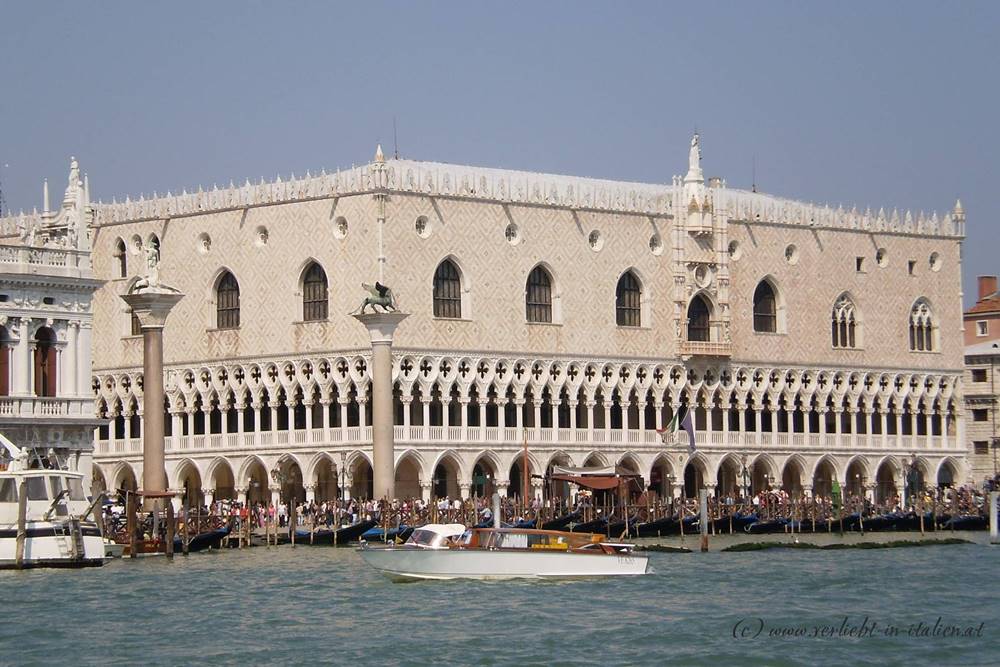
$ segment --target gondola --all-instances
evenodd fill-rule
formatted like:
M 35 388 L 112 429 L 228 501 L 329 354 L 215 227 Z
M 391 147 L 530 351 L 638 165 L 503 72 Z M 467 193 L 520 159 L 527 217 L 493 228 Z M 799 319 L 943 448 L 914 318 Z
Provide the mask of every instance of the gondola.
M 752 534 L 769 534 L 786 532 L 786 528 L 790 522 L 786 519 L 778 519 L 767 521 L 757 521 L 745 527 L 745 532 Z
M 667 535 L 674 535 L 679 533 L 679 525 L 676 517 L 666 517 L 650 522 L 640 523 L 630 527 L 630 537 L 638 538 L 659 537 Z
M 376 541 L 387 542 L 395 541 L 401 539 L 406 540 L 400 537 L 405 533 L 407 537 L 412 533 L 413 528 L 405 525 L 401 525 L 397 527 L 391 527 L 386 531 L 380 526 L 376 526 L 370 529 L 360 536 L 360 540 L 370 542 Z
M 188 546 L 187 551 L 190 553 L 212 548 L 219 548 L 222 541 L 230 532 L 228 525 L 218 529 L 208 531 L 189 537 Z M 183 553 L 183 538 L 177 535 L 174 539 L 174 553 Z
M 719 517 L 713 521 L 715 532 L 718 534 L 728 534 L 731 528 L 734 533 L 745 532 L 746 527 L 759 521 L 758 514 L 745 514 L 737 513 L 732 515 L 731 522 L 729 516 Z
M 960 515 L 951 518 L 940 526 L 947 530 L 986 530 L 988 526 L 986 517 L 978 515 Z
M 351 542 L 357 541 L 363 534 L 377 525 L 376 520 L 360 521 L 352 525 L 343 527 L 337 530 L 321 529 L 312 533 L 312 539 L 310 543 L 310 530 L 296 530 L 296 544 L 320 546 L 345 546 Z
M 604 533 L 607 526 L 607 518 L 599 518 L 591 521 L 581 523 L 569 524 L 569 532 Z
M 544 530 L 562 530 L 571 523 L 580 518 L 581 513 L 579 511 L 575 511 L 568 514 L 558 517 L 552 519 L 543 523 L 541 527 Z

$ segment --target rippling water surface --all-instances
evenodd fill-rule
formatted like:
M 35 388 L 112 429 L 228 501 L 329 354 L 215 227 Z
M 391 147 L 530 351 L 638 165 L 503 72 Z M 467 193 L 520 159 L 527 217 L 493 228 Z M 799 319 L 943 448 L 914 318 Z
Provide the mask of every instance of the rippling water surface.
M 0 572 L 5 612 L 0 628 L 0 663 L 26 665 L 75 664 L 127 665 L 376 663 L 381 664 L 605 664 L 774 665 L 857 664 L 862 658 L 889 665 L 1000 664 L 1000 548 L 969 545 L 869 551 L 782 551 L 694 554 L 650 554 L 655 574 L 632 579 L 559 582 L 432 582 L 394 584 L 367 568 L 354 550 L 298 546 L 193 554 L 187 558 L 116 561 L 104 567 L 80 571 Z M 943 625 L 982 627 L 982 637 L 908 637 L 910 626 L 923 621 L 930 630 L 940 615 Z M 878 624 L 872 637 L 838 636 L 867 617 Z M 773 637 L 770 633 L 784 629 L 801 636 Z M 822 628 L 835 633 L 832 638 L 811 637 Z M 884 636 L 888 623 L 900 630 L 896 637 Z

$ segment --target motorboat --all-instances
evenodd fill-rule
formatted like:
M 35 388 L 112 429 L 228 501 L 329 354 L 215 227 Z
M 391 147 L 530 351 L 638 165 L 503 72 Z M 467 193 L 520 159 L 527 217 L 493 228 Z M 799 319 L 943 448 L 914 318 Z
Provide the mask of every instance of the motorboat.
M 648 556 L 634 552 L 633 545 L 606 541 L 604 536 L 596 534 L 545 530 L 510 528 L 480 528 L 466 529 L 462 524 L 429 524 L 416 529 L 404 545 L 379 547 L 363 544 L 358 551 L 365 562 L 394 581 L 439 580 L 466 578 L 487 580 L 521 578 L 564 578 L 639 575 L 648 573 Z
M 56 468 L 41 467 L 49 461 L 38 458 L 36 467 L 31 465 L 30 455 L 0 433 L 0 489 L 0 569 L 20 569 L 50 567 L 74 567 L 101 566 L 105 561 L 105 546 L 97 521 L 86 519 L 95 512 L 95 504 L 88 501 L 84 492 L 82 473 Z

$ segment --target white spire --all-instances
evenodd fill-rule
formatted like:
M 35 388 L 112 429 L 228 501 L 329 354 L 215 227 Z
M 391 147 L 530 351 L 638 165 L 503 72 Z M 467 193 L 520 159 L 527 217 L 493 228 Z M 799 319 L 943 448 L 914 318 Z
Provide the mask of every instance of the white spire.
M 378 143 L 374 161 L 377 163 L 382 163 L 385 161 L 384 156 L 381 145 Z
M 47 215 L 50 211 L 50 204 L 48 182 L 46 177 L 43 182 L 43 213 Z

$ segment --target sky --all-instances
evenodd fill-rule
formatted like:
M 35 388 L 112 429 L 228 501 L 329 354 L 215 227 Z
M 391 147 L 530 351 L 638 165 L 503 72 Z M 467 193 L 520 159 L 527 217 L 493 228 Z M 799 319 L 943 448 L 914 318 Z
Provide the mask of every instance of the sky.
M 731 187 L 749 188 L 755 176 L 760 191 L 811 202 L 946 212 L 960 196 L 968 218 L 963 266 L 964 302 L 975 302 L 975 275 L 1000 273 L 1000 199 L 995 194 L 1000 152 L 1000 2 L 471 2 L 228 2 L 94 3 L 2 0 L 0 8 L 0 172 L 7 209 L 41 207 L 42 179 L 49 178 L 54 205 L 61 195 L 72 154 L 90 178 L 92 199 L 160 192 L 345 167 L 370 161 L 379 142 L 392 153 L 394 118 L 400 157 L 663 184 L 684 171 L 692 131 L 700 131 L 706 176 L 723 176 Z

